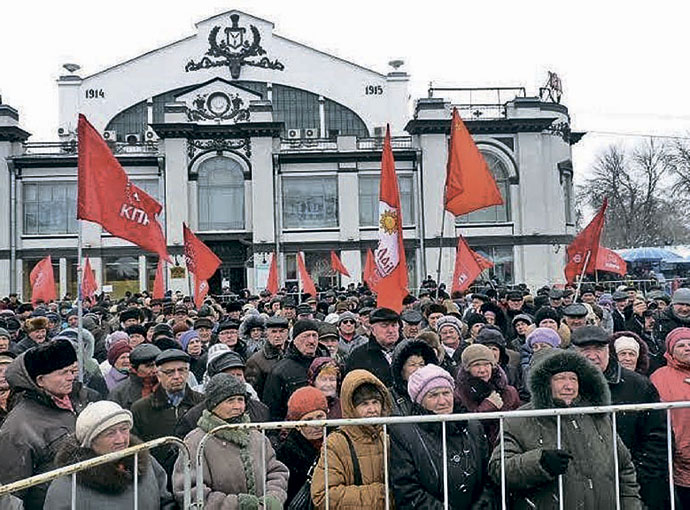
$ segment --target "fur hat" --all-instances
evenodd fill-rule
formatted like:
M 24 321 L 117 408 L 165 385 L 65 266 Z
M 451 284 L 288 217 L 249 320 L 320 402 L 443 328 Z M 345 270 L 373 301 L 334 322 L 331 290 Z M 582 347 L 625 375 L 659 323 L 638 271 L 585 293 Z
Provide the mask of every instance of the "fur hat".
M 244 382 L 237 378 L 224 373 L 218 373 L 211 378 L 205 389 L 205 405 L 207 410 L 212 412 L 215 407 L 227 399 L 234 396 L 243 396 L 246 400 L 247 388 Z
M 133 418 L 131 412 L 122 408 L 118 403 L 106 400 L 89 403 L 79 415 L 76 421 L 75 435 L 82 447 L 90 448 L 93 439 L 110 427 L 122 423 L 127 423 L 131 429 L 133 422 Z
M 538 328 L 542 320 L 547 319 L 551 319 L 558 323 L 560 319 L 558 312 L 552 307 L 545 306 L 541 307 L 536 313 L 534 323 Z
M 45 375 L 67 367 L 77 362 L 77 354 L 72 344 L 69 340 L 61 338 L 51 342 L 47 342 L 40 345 L 27 351 L 24 356 L 24 364 L 28 374 L 34 382 L 39 375 Z
M 420 404 L 429 391 L 439 388 L 447 388 L 454 391 L 455 383 L 451 375 L 444 369 L 436 365 L 431 364 L 423 367 L 415 371 L 410 377 L 408 383 L 408 394 L 413 401 Z
M 30 318 L 25 321 L 24 328 L 28 334 L 29 333 L 42 329 L 47 329 L 49 322 L 47 318 L 43 317 L 33 317 L 35 318 Z
M 314 387 L 310 386 L 305 386 L 295 391 L 290 397 L 287 404 L 287 420 L 292 421 L 297 421 L 307 414 L 317 410 L 321 410 L 328 414 L 328 405 L 326 397 L 321 391 Z

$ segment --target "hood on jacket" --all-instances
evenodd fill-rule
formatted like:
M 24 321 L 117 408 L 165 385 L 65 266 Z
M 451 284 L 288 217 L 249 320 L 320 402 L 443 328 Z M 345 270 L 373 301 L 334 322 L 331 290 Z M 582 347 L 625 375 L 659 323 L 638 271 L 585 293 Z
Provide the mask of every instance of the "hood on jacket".
M 84 349 L 85 358 L 89 359 L 93 358 L 95 340 L 93 335 L 87 328 L 82 328 L 82 342 Z M 57 335 L 65 337 L 72 341 L 76 350 L 78 347 L 77 339 L 78 337 L 78 330 L 75 328 L 66 328 Z
M 530 369 L 528 384 L 534 407 L 538 409 L 561 407 L 552 398 L 550 382 L 552 375 L 566 371 L 574 372 L 578 375 L 579 389 L 579 397 L 586 405 L 597 406 L 609 405 L 611 401 L 610 389 L 601 371 L 580 354 L 570 350 L 550 349 L 547 354 L 541 357 Z
M 248 314 L 242 321 L 240 324 L 238 333 L 240 338 L 248 338 L 250 330 L 257 327 L 265 328 L 265 319 L 261 315 L 257 314 Z
M 42 390 L 29 375 L 24 362 L 25 352 L 22 353 L 8 365 L 5 375 L 7 382 L 14 393 L 18 392 L 29 391 L 35 392 L 41 394 L 45 393 Z
M 669 320 L 683 324 L 683 327 L 690 327 L 690 317 L 679 317 L 675 312 L 672 305 L 668 305 L 661 315 L 666 315 Z M 664 341 L 666 339 L 661 339 Z
M 407 382 L 403 380 L 402 373 L 403 367 L 407 359 L 413 355 L 418 355 L 422 357 L 427 365 L 432 364 L 438 365 L 438 358 L 433 348 L 428 345 L 425 341 L 416 339 L 407 339 L 399 343 L 395 348 L 392 356 L 391 369 L 393 380 L 393 384 L 396 390 L 403 395 L 407 395 Z
M 503 309 L 498 305 L 492 302 L 488 302 L 483 304 L 480 308 L 481 313 L 483 316 L 486 311 L 490 311 L 494 313 L 496 317 L 495 324 L 505 336 L 507 328 L 507 318 L 505 313 Z
M 639 345 L 639 354 L 635 371 L 643 375 L 646 375 L 649 369 L 649 349 L 647 343 L 637 334 L 631 331 L 620 331 L 613 334 L 610 338 L 609 347 L 610 355 L 617 358 L 614 345 L 616 340 L 621 337 L 630 337 L 636 340 Z
M 392 411 L 392 402 L 389 391 L 380 380 L 367 370 L 358 369 L 350 371 L 343 381 L 341 392 L 341 399 L 342 413 L 344 418 L 356 418 L 357 416 L 353 399 L 353 395 L 356 389 L 363 384 L 368 383 L 375 385 L 383 397 L 382 416 L 389 416 Z

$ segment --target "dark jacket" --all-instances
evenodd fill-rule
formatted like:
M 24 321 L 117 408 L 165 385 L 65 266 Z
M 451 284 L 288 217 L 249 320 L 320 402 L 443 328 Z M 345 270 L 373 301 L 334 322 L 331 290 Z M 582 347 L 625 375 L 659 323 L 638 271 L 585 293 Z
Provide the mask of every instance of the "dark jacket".
M 642 506 L 631 457 L 623 442 L 613 434 L 610 416 L 602 414 L 571 415 L 561 421 L 561 447 L 573 456 L 563 477 L 564 509 L 612 509 L 616 507 L 613 476 L 615 471 L 612 447 L 615 440 L 618 456 L 621 509 L 626 510 L 640 510 Z M 555 417 L 507 418 L 504 423 L 505 482 L 515 510 L 554 510 L 558 508 L 558 479 L 543 467 L 540 460 L 543 450 L 557 449 L 557 425 Z M 553 401 L 550 382 L 553 374 L 567 370 L 577 373 L 579 385 L 579 400 L 572 405 L 587 406 L 610 405 L 610 393 L 601 372 L 578 353 L 568 350 L 553 349 L 554 352 L 541 357 L 531 368 L 529 385 L 532 397 L 531 402 L 520 409 L 550 409 L 564 406 L 563 401 Z M 494 450 L 489 463 L 489 473 L 496 484 L 501 484 L 501 448 L 499 444 Z
M 403 378 L 403 367 L 408 358 L 413 355 L 418 355 L 422 357 L 426 364 L 438 364 L 438 359 L 436 354 L 432 347 L 422 340 L 408 339 L 399 343 L 394 350 L 391 365 L 391 369 L 393 380 L 393 386 L 391 389 L 391 397 L 393 401 L 393 414 L 400 416 L 410 415 L 412 408 L 412 402 L 409 396 L 407 388 L 407 382 Z
M 136 374 L 130 373 L 128 378 L 113 388 L 108 395 L 108 400 L 114 401 L 121 405 L 125 409 L 131 409 L 132 405 L 138 400 L 142 398 L 142 390 L 143 386 L 142 381 Z
M 309 470 L 319 457 L 320 451 L 296 429 L 292 429 L 285 440 L 276 450 L 276 454 L 277 460 L 283 463 L 288 468 L 290 473 L 288 481 L 287 498 L 285 505 L 286 508 L 293 498 L 306 482 Z
M 264 388 L 262 401 L 269 407 L 272 421 L 284 421 L 287 411 L 287 401 L 294 391 L 308 384 L 307 372 L 314 358 L 305 356 L 291 343 L 288 347 L 284 358 L 277 363 L 267 378 Z
M 624 312 L 622 312 L 614 308 L 611 312 L 613 320 L 614 328 L 614 332 L 624 331 L 627 329 L 626 324 L 627 320 L 628 320 Z
M 657 317 L 654 330 L 654 337 L 665 347 L 666 336 L 674 329 L 681 327 L 690 327 L 690 317 L 680 318 L 673 309 L 673 305 L 669 305 Z
M 76 507 L 81 510 L 116 510 L 132 507 L 134 499 L 133 480 L 134 457 L 128 457 L 122 461 L 105 464 L 79 472 L 77 476 Z M 165 471 L 146 450 L 138 455 L 138 508 L 143 510 L 172 509 L 177 507 L 171 494 L 167 489 L 167 477 Z M 71 495 L 72 477 L 62 477 L 53 481 L 48 490 L 44 510 L 69 510 L 71 506 Z M 62 445 L 56 456 L 56 467 L 69 465 L 96 457 L 92 449 L 81 447 L 72 435 Z M 131 437 L 130 446 L 142 444 L 136 437 Z
M 19 341 L 10 346 L 10 349 L 14 354 L 18 355 L 34 347 L 39 346 L 36 342 L 27 335 L 25 334 Z
M 198 421 L 202 414 L 205 407 L 205 401 L 202 401 L 187 411 L 178 421 L 174 430 L 174 435 L 183 439 L 190 432 L 198 426 Z M 251 422 L 256 423 L 263 423 L 269 421 L 270 417 L 269 410 L 267 406 L 261 402 L 251 398 L 246 398 L 246 413 L 249 417 Z
M 388 388 L 392 387 L 393 383 L 393 379 L 390 365 L 380 345 L 372 334 L 368 342 L 353 349 L 346 362 L 346 374 L 356 369 L 363 369 L 368 371 L 374 375 Z
M 438 510 L 443 509 L 443 452 L 441 423 L 397 424 L 389 426 L 391 442 L 391 456 L 393 468 L 390 473 L 395 500 L 395 509 Z M 480 423 L 476 421 L 469 422 L 458 421 L 447 423 L 446 428 L 449 509 L 470 509 L 482 499 L 487 498 L 489 493 L 484 494 L 488 479 L 487 465 L 490 452 L 485 434 Z M 414 403 L 413 414 L 427 414 L 429 413 Z
M 67 436 L 75 431 L 76 417 L 89 402 L 99 400 L 95 391 L 83 387 L 75 380 L 70 398 L 74 412 L 58 407 L 52 398 L 35 384 L 26 371 L 23 353 L 7 367 L 6 378 L 12 390 L 10 411 L 0 430 L 0 475 L 0 483 L 6 484 L 54 469 L 54 459 L 59 445 Z M 44 484 L 14 494 L 23 499 L 26 510 L 41 509 L 48 485 Z
M 203 395 L 195 392 L 186 386 L 184 397 L 176 408 L 171 404 L 164 389 L 159 385 L 155 392 L 150 395 L 135 402 L 132 406 L 131 410 L 134 422 L 133 433 L 143 440 L 148 441 L 173 434 L 178 420 L 184 416 L 186 412 L 204 399 Z M 170 477 L 177 455 L 177 448 L 170 445 L 163 445 L 152 450 L 153 455 L 163 467 Z
M 629 450 L 636 469 L 642 499 L 649 508 L 662 509 L 668 506 L 667 436 L 666 432 L 665 415 L 664 411 L 651 411 L 649 412 L 639 412 L 617 413 L 617 430 L 619 436 Z M 624 368 L 612 357 L 604 374 L 610 390 L 612 404 L 630 404 L 660 402 L 658 391 L 647 377 Z
M 283 352 L 268 342 L 266 342 L 261 350 L 255 353 L 247 360 L 245 374 L 246 379 L 254 388 L 258 395 L 263 395 L 264 388 L 267 377 L 273 368 L 283 357 Z

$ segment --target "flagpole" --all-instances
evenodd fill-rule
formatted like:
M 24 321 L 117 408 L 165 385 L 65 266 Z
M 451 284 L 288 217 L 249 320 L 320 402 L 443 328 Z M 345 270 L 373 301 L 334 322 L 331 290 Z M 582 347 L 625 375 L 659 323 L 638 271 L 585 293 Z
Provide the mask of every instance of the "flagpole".
M 439 254 L 437 268 L 436 293 L 436 299 L 438 299 L 439 288 L 440 284 L 440 279 L 442 262 L 443 244 L 444 233 L 445 225 L 445 220 L 447 213 L 445 208 L 446 200 L 446 186 L 444 186 L 443 201 L 442 218 L 440 235 L 439 242 Z
M 590 258 L 591 254 L 591 250 L 589 250 L 586 256 L 585 261 L 582 272 L 578 281 L 578 283 L 573 301 L 576 302 L 580 294 L 580 291 L 582 283 Z
M 78 368 L 78 379 L 81 384 L 84 380 L 84 359 L 83 336 L 83 294 L 82 290 L 83 276 L 82 253 L 82 233 L 83 221 L 78 219 L 78 230 L 77 259 L 78 257 L 77 270 L 77 302 L 78 324 L 77 332 L 78 346 L 77 350 Z

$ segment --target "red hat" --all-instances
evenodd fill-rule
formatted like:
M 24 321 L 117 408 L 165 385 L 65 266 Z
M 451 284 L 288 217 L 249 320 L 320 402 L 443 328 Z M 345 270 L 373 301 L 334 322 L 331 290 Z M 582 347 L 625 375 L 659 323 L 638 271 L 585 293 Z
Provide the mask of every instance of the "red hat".
M 686 339 L 690 338 L 690 328 L 680 327 L 672 330 L 666 337 L 666 350 L 665 357 L 670 361 L 672 358 L 672 354 L 676 343 L 682 339 Z
M 117 361 L 123 354 L 132 352 L 132 347 L 130 346 L 128 341 L 121 340 L 112 345 L 108 351 L 107 355 L 107 359 L 111 366 L 114 366 Z
M 310 386 L 306 386 L 295 391 L 288 400 L 287 420 L 292 421 L 298 421 L 305 415 L 314 411 L 321 410 L 328 414 L 328 404 L 325 396 L 321 391 L 314 387 Z

